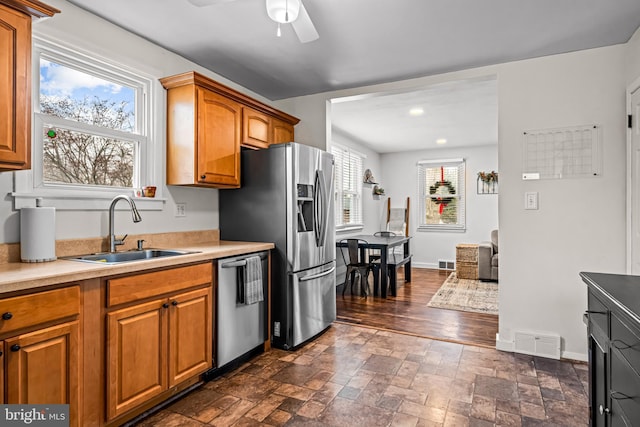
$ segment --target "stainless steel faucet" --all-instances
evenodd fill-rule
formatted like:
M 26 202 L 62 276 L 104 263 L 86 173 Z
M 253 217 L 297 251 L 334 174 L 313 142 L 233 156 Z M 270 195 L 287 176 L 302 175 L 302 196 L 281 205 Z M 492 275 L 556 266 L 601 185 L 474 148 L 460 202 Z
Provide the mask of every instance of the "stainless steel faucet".
M 109 208 L 109 240 L 110 252 L 115 252 L 118 245 L 123 245 L 125 240 L 127 236 L 126 233 L 122 239 L 117 239 L 114 232 L 114 220 L 115 206 L 119 200 L 124 200 L 129 203 L 132 214 L 132 219 L 134 223 L 140 222 L 142 219 L 132 198 L 126 195 L 119 195 L 114 197 Z

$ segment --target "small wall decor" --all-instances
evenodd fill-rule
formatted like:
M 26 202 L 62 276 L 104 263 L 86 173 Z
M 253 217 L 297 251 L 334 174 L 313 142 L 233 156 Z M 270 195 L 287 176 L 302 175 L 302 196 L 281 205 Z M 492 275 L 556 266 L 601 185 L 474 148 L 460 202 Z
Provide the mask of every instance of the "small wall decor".
M 480 171 L 482 172 L 478 172 L 477 183 L 477 194 L 498 194 L 498 172 L 494 171 L 488 172 Z
M 373 195 L 377 195 L 378 196 L 386 194 L 384 188 L 380 187 L 377 185 L 376 184 L 373 188 Z
M 363 182 L 367 184 L 377 184 L 373 175 L 370 169 L 366 169 L 364 173 Z

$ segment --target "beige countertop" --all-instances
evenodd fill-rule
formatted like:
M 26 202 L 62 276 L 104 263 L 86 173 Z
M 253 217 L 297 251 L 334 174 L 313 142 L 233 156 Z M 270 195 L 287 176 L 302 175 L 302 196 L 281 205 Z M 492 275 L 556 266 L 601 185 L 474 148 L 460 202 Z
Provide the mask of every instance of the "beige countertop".
M 13 262 L 0 264 L 0 295 L 7 293 L 32 289 L 65 283 L 116 275 L 140 272 L 146 270 L 190 263 L 272 249 L 275 246 L 271 243 L 224 241 L 213 241 L 209 243 L 200 243 L 175 247 L 164 247 L 164 249 L 177 249 L 198 252 L 184 255 L 113 264 L 91 263 L 62 259 L 50 262 L 38 263 L 29 263 Z

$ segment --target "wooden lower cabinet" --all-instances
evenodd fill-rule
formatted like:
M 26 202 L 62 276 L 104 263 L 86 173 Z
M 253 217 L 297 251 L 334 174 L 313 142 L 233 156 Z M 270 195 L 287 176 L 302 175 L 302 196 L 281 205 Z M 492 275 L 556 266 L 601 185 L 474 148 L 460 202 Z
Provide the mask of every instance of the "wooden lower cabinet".
M 78 285 L 54 290 L 0 299 L 0 329 L 3 339 L 0 343 L 0 403 L 15 404 L 69 404 L 70 426 L 81 426 L 81 408 L 80 359 L 81 353 L 79 312 L 80 289 Z
M 177 385 L 203 372 L 211 366 L 212 330 L 212 286 L 179 294 L 112 311 L 107 314 L 107 418 L 111 420 L 133 409 Z

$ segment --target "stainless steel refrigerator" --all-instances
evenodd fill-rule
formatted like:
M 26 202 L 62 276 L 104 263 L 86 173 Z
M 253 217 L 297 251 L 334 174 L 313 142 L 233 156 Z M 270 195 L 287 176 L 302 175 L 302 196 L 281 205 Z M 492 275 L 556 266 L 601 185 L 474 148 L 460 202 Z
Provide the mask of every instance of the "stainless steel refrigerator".
M 271 327 L 272 344 L 278 348 L 293 349 L 326 329 L 336 319 L 335 276 L 335 230 L 333 192 L 333 173 L 334 163 L 332 155 L 316 148 L 295 143 L 271 145 L 267 150 L 243 150 L 241 160 L 241 189 L 219 191 L 221 240 L 263 241 L 276 243 L 272 256 L 271 277 L 272 282 Z

